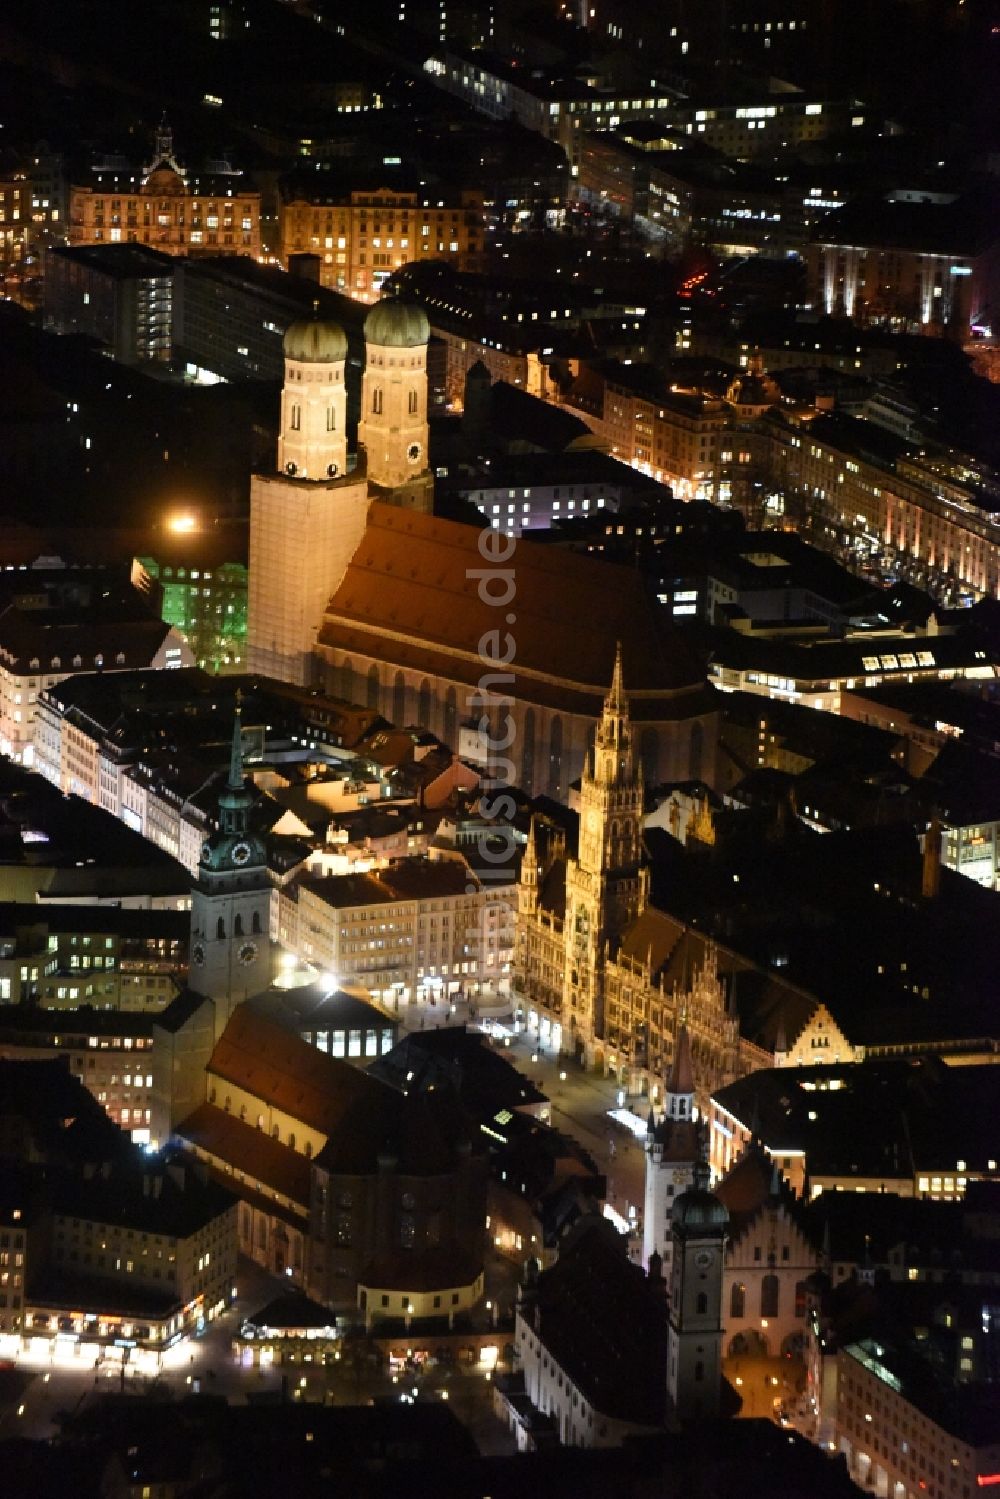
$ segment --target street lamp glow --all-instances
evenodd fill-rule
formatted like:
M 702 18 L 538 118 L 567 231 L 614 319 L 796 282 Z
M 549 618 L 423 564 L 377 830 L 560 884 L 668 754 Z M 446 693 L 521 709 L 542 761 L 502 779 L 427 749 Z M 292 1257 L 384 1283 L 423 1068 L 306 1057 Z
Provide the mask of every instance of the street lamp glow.
M 197 518 L 192 514 L 188 513 L 179 513 L 169 517 L 167 521 L 167 529 L 175 534 L 189 534 L 197 530 L 198 526 Z

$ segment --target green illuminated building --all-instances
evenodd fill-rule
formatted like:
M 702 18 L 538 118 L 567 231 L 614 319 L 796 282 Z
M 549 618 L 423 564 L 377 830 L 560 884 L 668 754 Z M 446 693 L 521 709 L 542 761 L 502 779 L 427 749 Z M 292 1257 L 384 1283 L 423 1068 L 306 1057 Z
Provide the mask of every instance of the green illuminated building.
M 248 571 L 244 563 L 228 561 L 211 566 L 198 566 L 196 562 L 167 562 L 143 555 L 135 560 L 145 576 L 150 593 L 160 590 L 160 617 L 186 635 L 199 667 L 215 673 L 239 672 L 245 669 L 247 618 Z

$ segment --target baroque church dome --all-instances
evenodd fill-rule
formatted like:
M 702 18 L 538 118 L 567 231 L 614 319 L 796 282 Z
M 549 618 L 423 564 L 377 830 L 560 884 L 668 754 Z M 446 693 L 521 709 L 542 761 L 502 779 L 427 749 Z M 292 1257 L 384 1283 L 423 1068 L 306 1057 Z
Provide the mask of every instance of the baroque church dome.
M 383 347 L 414 348 L 427 344 L 430 336 L 429 322 L 422 308 L 392 296 L 377 303 L 368 314 L 365 321 L 364 330 L 366 343 Z
M 319 320 L 300 320 L 291 324 L 284 334 L 283 349 L 285 358 L 311 363 L 340 363 L 346 359 L 348 347 L 346 335 L 340 325 L 331 321 Z

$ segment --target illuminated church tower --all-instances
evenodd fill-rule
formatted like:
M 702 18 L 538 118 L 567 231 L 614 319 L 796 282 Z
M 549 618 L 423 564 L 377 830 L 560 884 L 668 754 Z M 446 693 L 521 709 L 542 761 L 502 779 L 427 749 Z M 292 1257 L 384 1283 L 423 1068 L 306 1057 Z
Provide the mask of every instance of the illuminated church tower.
M 671 1226 L 672 1256 L 669 1290 L 667 1373 L 667 1401 L 669 1418 L 674 1423 L 711 1419 L 719 1416 L 723 1330 L 722 1313 L 724 1254 L 730 1219 L 724 1205 L 708 1188 L 710 1172 L 707 1163 L 701 1159 L 694 1165 L 694 1184 L 674 1201 Z
M 338 324 L 319 320 L 293 323 L 284 335 L 285 370 L 276 473 L 255 475 L 251 484 L 248 625 L 248 663 L 250 670 L 300 685 L 312 685 L 315 669 L 313 648 L 324 611 L 363 535 L 369 500 L 367 485 L 361 476 L 348 476 L 345 371 L 348 341 Z
M 587 1053 L 594 1038 L 603 1035 L 603 970 L 605 954 L 648 902 L 648 872 L 643 863 L 643 787 L 641 765 L 634 753 L 633 734 L 624 688 L 621 650 L 619 645 L 611 685 L 581 782 L 578 857 L 568 862 L 566 874 L 565 977 L 563 1008 L 564 1038 Z
M 197 879 L 192 891 L 189 988 L 215 1001 L 215 1031 L 218 1038 L 237 1003 L 269 987 L 272 976 L 269 923 L 271 889 L 264 844 L 250 829 L 250 817 L 255 798 L 254 788 L 246 780 L 242 764 L 241 711 L 237 704 L 228 778 L 219 796 L 219 828 L 202 845 Z
M 365 451 L 367 477 L 372 496 L 397 505 L 430 512 L 433 506 L 433 481 L 428 465 L 427 346 L 431 330 L 424 310 L 391 296 L 372 307 L 365 321 L 366 361 L 362 387 L 361 418 L 358 431 L 359 446 Z

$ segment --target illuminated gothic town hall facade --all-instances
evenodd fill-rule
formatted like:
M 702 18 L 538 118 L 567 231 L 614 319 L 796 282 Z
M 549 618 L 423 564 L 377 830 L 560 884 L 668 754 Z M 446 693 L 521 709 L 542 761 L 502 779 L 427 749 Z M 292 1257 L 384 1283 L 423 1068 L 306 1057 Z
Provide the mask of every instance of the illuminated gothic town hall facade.
M 687 1024 L 698 1101 L 703 1112 L 713 1090 L 770 1059 L 747 1056 L 739 1038 L 738 1020 L 719 970 L 714 945 L 685 927 L 648 904 L 648 874 L 643 855 L 644 780 L 623 683 L 621 651 L 581 782 L 579 847 L 576 857 L 568 857 L 564 837 L 557 831 L 544 836 L 533 820 L 522 863 L 518 894 L 514 989 L 530 1027 L 558 1042 L 562 1050 L 658 1099 L 671 1062 L 680 1025 Z

